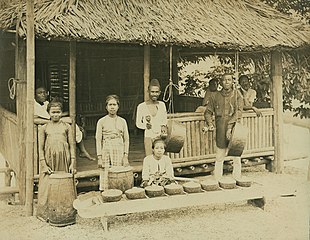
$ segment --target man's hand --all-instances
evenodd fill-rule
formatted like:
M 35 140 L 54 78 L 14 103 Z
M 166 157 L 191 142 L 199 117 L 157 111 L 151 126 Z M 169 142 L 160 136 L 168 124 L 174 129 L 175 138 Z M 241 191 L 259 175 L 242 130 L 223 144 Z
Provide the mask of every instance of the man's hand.
M 152 127 L 152 124 L 148 122 L 146 124 L 146 128 L 149 129 L 153 128 Z
M 228 128 L 230 129 L 227 129 L 226 134 L 226 138 L 229 140 L 231 140 L 232 134 L 232 129 Z
M 258 109 L 255 107 L 252 108 L 255 113 L 256 113 L 257 117 L 261 117 L 262 116 L 262 112 Z
M 103 164 L 102 157 L 101 155 L 96 156 L 98 157 L 98 168 L 103 168 Z
M 205 132 L 209 131 L 213 131 L 215 128 L 212 123 L 211 125 L 203 127 L 202 131 L 205 133 Z

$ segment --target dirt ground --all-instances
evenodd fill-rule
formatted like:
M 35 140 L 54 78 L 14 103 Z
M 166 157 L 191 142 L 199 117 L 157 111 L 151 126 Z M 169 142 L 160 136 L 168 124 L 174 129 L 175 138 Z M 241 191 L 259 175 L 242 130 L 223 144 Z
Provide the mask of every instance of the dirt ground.
M 49 240 L 86 239 L 94 240 L 99 239 L 209 239 L 255 240 L 260 239 L 273 239 L 304 240 L 309 239 L 310 216 L 310 182 L 306 182 L 309 157 L 292 161 L 285 161 L 284 174 L 277 174 L 268 172 L 261 166 L 243 169 L 243 175 L 247 176 L 254 180 L 255 184 L 259 184 L 265 187 L 266 204 L 264 210 L 260 208 L 249 205 L 245 202 L 240 202 L 232 204 L 221 204 L 166 211 L 158 211 L 140 214 L 133 214 L 111 217 L 109 221 L 110 232 L 103 232 L 99 219 L 83 219 L 77 216 L 77 223 L 71 226 L 60 228 L 50 226 L 33 217 L 25 217 L 24 206 L 16 205 L 9 205 L 10 196 L 2 196 L 0 200 L 0 240 L 28 240 L 45 239 Z M 285 141 L 291 145 L 293 140 L 289 137 Z M 309 153 L 308 144 L 305 149 Z M 309 132 L 304 136 L 309 137 Z M 291 131 L 296 132 L 296 128 Z

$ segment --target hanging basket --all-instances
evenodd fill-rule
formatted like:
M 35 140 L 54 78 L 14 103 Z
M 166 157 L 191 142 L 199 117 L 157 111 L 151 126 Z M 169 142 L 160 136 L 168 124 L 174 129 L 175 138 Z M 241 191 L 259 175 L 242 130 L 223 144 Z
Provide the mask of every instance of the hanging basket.
M 170 119 L 169 121 L 168 119 L 167 129 L 167 136 L 165 141 L 166 143 L 166 151 L 169 152 L 175 153 L 179 153 L 182 148 L 183 147 L 186 135 L 186 129 L 185 125 L 178 121 Z

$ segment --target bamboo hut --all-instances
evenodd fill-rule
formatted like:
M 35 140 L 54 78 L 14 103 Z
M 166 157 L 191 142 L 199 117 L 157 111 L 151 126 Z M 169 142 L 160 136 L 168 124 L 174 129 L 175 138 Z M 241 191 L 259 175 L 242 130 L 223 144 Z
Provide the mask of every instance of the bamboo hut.
M 282 79 L 281 52 L 309 48 L 310 28 L 280 13 L 258 0 L 240 0 L 236 1 L 222 0 L 185 0 L 181 1 L 145 0 L 128 1 L 122 0 L 61 0 L 39 0 L 34 2 L 35 67 L 36 84 L 47 85 L 51 94 L 58 94 L 64 98 L 73 121 L 78 113 L 85 118 L 87 130 L 91 131 L 98 118 L 104 114 L 103 98 L 108 94 L 115 93 L 121 96 L 120 114 L 126 117 L 131 129 L 135 129 L 132 118 L 136 105 L 145 98 L 149 79 L 153 77 L 159 78 L 164 86 L 169 84 L 169 79 L 176 83 L 178 78 L 176 65 L 179 49 L 189 52 L 225 52 L 235 54 L 245 52 L 265 52 L 271 54 L 272 108 L 264 109 L 264 118 L 257 119 L 253 112 L 244 113 L 243 121 L 250 129 L 247 147 L 243 158 L 258 158 L 272 170 L 280 173 L 283 169 L 282 142 Z M 26 4 L 16 4 L 0 11 L 1 47 L 0 82 L 1 86 L 0 131 L 3 138 L 0 145 L 0 151 L 8 162 L 8 167 L 2 171 L 15 171 L 18 182 L 18 190 L 10 188 L 10 191 L 19 191 L 22 203 L 25 198 L 26 165 L 25 158 L 26 149 L 25 142 L 26 132 L 25 117 L 29 104 L 26 100 L 26 87 L 32 79 L 26 81 L 27 68 L 25 39 L 29 39 L 29 29 L 27 32 Z M 185 111 L 187 100 L 178 100 L 181 104 L 175 113 L 169 115 L 186 124 L 187 134 L 184 146 L 180 153 L 171 155 L 177 175 L 187 173 L 212 171 L 212 162 L 214 161 L 213 134 L 203 135 L 201 130 L 204 124 L 202 113 L 179 113 Z M 77 176 L 91 183 L 96 184 L 98 173 L 95 168 L 78 171 Z M 35 176 L 38 172 L 36 145 L 37 126 L 33 126 L 34 138 L 31 150 L 35 153 L 32 162 Z M 13 78 L 10 91 L 6 90 L 8 78 Z M 136 156 L 130 153 L 131 163 L 136 162 Z M 136 172 L 141 171 L 141 163 L 134 168 Z M 15 101 L 8 97 L 16 92 Z

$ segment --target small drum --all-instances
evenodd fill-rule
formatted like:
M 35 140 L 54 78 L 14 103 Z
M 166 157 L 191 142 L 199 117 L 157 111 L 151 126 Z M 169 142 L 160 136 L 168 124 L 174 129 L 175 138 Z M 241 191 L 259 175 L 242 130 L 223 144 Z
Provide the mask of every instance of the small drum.
M 237 122 L 234 127 L 232 132 L 232 136 L 228 146 L 228 156 L 236 156 L 240 157 L 242 155 L 246 142 L 248 134 L 248 128 Z
M 183 147 L 186 135 L 186 129 L 185 125 L 178 121 L 174 120 L 169 120 L 167 125 L 168 129 L 168 133 L 166 139 L 165 138 L 166 146 L 166 151 L 169 152 L 175 153 L 179 153 L 182 148 Z
M 129 167 L 117 166 L 111 166 L 113 167 L 109 168 L 108 177 L 108 188 L 111 189 L 118 189 L 124 192 L 127 190 L 132 188 L 134 179 L 133 178 L 133 174 L 132 167 L 128 166 Z
M 56 172 L 50 175 L 49 179 L 48 194 L 48 211 L 49 221 L 50 225 L 57 226 L 62 227 L 60 226 L 65 226 L 73 224 L 76 222 L 76 211 L 73 207 L 73 202 L 76 198 L 76 190 L 73 175 L 69 173 L 61 172 Z

